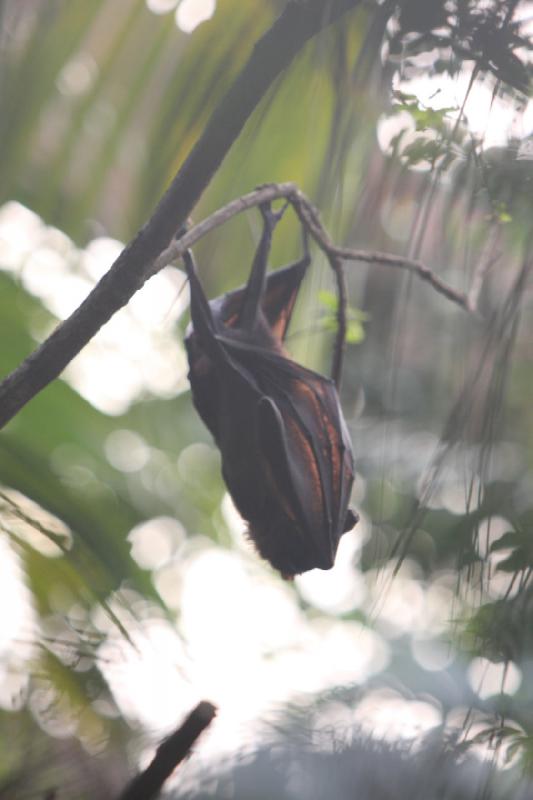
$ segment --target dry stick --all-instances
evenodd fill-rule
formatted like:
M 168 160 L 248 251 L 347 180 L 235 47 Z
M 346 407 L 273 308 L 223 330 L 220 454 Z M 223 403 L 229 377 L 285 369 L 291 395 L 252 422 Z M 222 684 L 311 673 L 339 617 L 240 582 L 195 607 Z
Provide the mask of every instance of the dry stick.
M 317 244 L 326 255 L 335 274 L 339 301 L 337 311 L 338 332 L 334 355 L 332 372 L 335 383 L 339 383 L 342 367 L 342 358 L 346 327 L 346 291 L 341 260 L 360 261 L 367 263 L 378 263 L 388 267 L 403 269 L 411 272 L 430 284 L 435 290 L 468 312 L 476 313 L 477 295 L 462 293 L 445 282 L 432 272 L 432 270 L 420 261 L 382 252 L 352 249 L 335 245 L 322 225 L 317 211 L 309 200 L 294 183 L 266 184 L 245 195 L 235 199 L 193 227 L 179 240 L 175 240 L 155 261 L 152 268 L 152 274 L 180 258 L 185 250 L 193 246 L 198 240 L 236 215 L 251 208 L 276 199 L 286 198 L 292 205 L 302 224 L 310 233 Z
M 346 260 L 380 264 L 388 267 L 403 269 L 414 273 L 421 279 L 427 282 L 438 292 L 465 310 L 475 314 L 476 308 L 465 293 L 459 291 L 442 280 L 428 267 L 420 261 L 385 252 L 354 249 L 335 245 L 320 222 L 317 211 L 305 195 L 291 182 L 276 184 L 267 184 L 230 202 L 188 230 L 186 234 L 171 244 L 153 263 L 149 274 L 153 274 L 182 256 L 184 252 L 207 234 L 225 223 L 234 216 L 267 201 L 283 198 L 289 199 L 300 219 L 324 253 Z
M 335 245 L 321 223 L 318 212 L 309 200 L 293 183 L 272 184 L 262 185 L 255 190 L 232 201 L 192 228 L 178 240 L 174 241 L 159 257 L 153 264 L 153 273 L 158 271 L 181 257 L 185 251 L 201 238 L 236 215 L 255 206 L 281 198 L 287 199 L 292 205 L 302 224 L 310 233 L 317 244 L 325 254 L 335 275 L 338 296 L 337 317 L 338 326 L 333 358 L 332 377 L 338 387 L 340 383 L 346 330 L 346 289 L 341 259 L 369 263 L 378 263 L 388 267 L 404 269 L 413 273 L 428 283 L 439 293 L 469 312 L 476 313 L 477 299 L 479 292 L 466 294 L 455 289 L 436 276 L 429 267 L 419 261 L 387 253 L 346 248 Z
M 4 425 L 31 399 L 62 372 L 69 363 L 116 312 L 125 305 L 151 274 L 151 265 L 184 223 L 251 115 L 279 75 L 287 68 L 308 40 L 360 4 L 362 0 L 306 0 L 306 2 L 288 2 L 282 14 L 255 45 L 248 61 L 210 118 L 205 129 L 149 220 L 126 247 L 110 269 L 76 311 L 55 329 L 49 338 L 0 384 L 0 427 Z
M 337 308 L 337 334 L 334 348 L 332 368 L 332 377 L 337 387 L 340 388 L 347 325 L 346 318 L 347 294 L 343 268 L 341 259 L 336 252 L 333 244 L 328 234 L 323 227 L 320 221 L 318 212 L 305 196 L 299 190 L 290 199 L 302 223 L 309 231 L 317 243 L 325 253 L 336 278 L 338 299 Z
M 267 202 L 283 198 L 289 198 L 296 195 L 298 191 L 296 184 L 290 182 L 274 184 L 265 184 L 248 193 L 237 198 L 213 213 L 208 217 L 192 227 L 180 238 L 172 241 L 170 245 L 163 251 L 153 263 L 150 270 L 151 276 L 173 262 L 179 260 L 187 249 L 191 248 L 194 244 L 210 232 L 224 224 L 238 214 Z
M 345 350 L 346 334 L 347 325 L 346 318 L 347 296 L 346 284 L 341 259 L 331 252 L 327 252 L 328 260 L 336 278 L 338 299 L 337 308 L 337 331 L 333 355 L 332 368 L 332 377 L 337 388 L 340 389 L 342 374 L 343 359 Z
M 191 748 L 200 735 L 216 716 L 216 707 L 208 702 L 204 701 L 199 703 L 177 730 L 160 744 L 152 761 L 145 770 L 135 777 L 120 795 L 119 800 L 151 800 L 159 794 L 165 783 L 179 763 L 183 761 L 189 753 Z
M 475 308 L 471 306 L 468 296 L 452 287 L 437 276 L 421 261 L 383 252 L 362 250 L 343 247 L 333 244 L 320 222 L 316 211 L 299 191 L 297 200 L 302 203 L 300 216 L 304 221 L 318 245 L 326 252 L 345 260 L 356 261 L 362 261 L 366 263 L 378 263 L 388 267 L 404 269 L 415 274 L 420 278 L 428 283 L 439 293 L 469 312 L 476 312 Z

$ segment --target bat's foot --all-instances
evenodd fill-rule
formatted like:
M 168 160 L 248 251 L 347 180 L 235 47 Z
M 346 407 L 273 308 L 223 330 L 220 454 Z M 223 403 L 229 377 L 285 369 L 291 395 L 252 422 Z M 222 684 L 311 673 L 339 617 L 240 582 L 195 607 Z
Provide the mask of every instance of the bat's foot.
M 273 211 L 270 200 L 259 205 L 259 208 L 263 218 L 264 227 L 270 236 L 273 233 L 274 229 L 283 216 L 289 204 L 288 200 L 285 202 L 279 211 Z

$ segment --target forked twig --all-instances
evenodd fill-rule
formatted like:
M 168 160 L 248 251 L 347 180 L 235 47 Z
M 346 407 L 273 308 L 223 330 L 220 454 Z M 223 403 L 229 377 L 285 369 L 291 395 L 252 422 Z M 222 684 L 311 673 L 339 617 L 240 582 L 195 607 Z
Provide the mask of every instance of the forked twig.
M 389 253 L 348 248 L 335 245 L 320 220 L 318 211 L 294 183 L 265 184 L 253 191 L 234 200 L 191 228 L 179 240 L 175 240 L 153 263 L 152 274 L 180 258 L 186 250 L 208 233 L 238 214 L 262 203 L 284 198 L 292 205 L 300 221 L 326 256 L 335 276 L 338 297 L 337 314 L 337 335 L 333 353 L 332 376 L 336 384 L 340 384 L 347 324 L 346 315 L 346 289 L 342 261 L 360 261 L 408 271 L 415 274 L 442 295 L 470 313 L 477 313 L 477 299 L 479 292 L 466 294 L 447 284 L 422 262 Z
M 436 291 L 468 312 L 476 313 L 477 309 L 472 304 L 467 294 L 459 291 L 445 282 L 421 261 L 385 252 L 354 249 L 335 245 L 320 221 L 317 211 L 305 195 L 292 183 L 266 184 L 232 201 L 189 229 L 185 235 L 171 243 L 154 262 L 149 274 L 153 274 L 182 256 L 184 251 L 192 246 L 208 233 L 217 228 L 239 213 L 266 202 L 281 198 L 287 198 L 298 215 L 302 223 L 309 231 L 316 243 L 327 256 L 333 256 L 342 260 L 381 264 L 388 267 L 407 270 L 415 274 L 421 279 L 429 283 Z

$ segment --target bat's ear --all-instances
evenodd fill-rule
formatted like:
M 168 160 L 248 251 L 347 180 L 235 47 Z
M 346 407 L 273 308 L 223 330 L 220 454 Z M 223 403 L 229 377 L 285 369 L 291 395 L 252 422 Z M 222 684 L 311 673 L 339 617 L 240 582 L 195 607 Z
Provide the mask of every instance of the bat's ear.
M 303 228 L 303 246 L 304 252 L 302 258 L 297 262 L 285 268 L 272 273 L 268 277 L 266 286 L 262 300 L 262 310 L 275 337 L 282 343 L 285 338 L 301 282 L 311 262 L 309 247 L 309 236 L 306 228 Z
M 307 256 L 301 260 L 289 266 L 268 274 L 265 288 L 261 302 L 261 309 L 275 337 L 280 341 L 284 340 L 301 283 L 311 259 Z M 215 319 L 222 321 L 228 328 L 235 328 L 238 324 L 239 313 L 246 287 L 242 287 L 210 302 L 212 312 Z

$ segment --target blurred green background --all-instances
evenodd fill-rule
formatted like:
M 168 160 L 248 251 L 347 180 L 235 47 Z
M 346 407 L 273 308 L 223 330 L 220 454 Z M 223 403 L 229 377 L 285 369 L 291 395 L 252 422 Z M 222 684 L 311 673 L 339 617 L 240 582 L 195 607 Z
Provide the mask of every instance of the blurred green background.
M 223 486 L 217 450 L 192 409 L 182 340 L 187 320 L 187 291 L 180 271 L 172 266 L 151 280 L 54 383 L 41 392 L 0 434 L 0 737 L 0 797 L 25 797 L 57 786 L 61 797 L 112 796 L 153 746 L 201 696 L 222 708 L 206 752 L 219 753 L 257 735 L 254 724 L 288 701 L 307 703 L 343 687 L 335 708 L 378 736 L 390 729 L 407 739 L 439 725 L 459 731 L 490 755 L 528 771 L 533 730 L 531 582 L 533 499 L 530 276 L 533 167 L 533 107 L 529 100 L 532 7 L 530 2 L 404 2 L 364 3 L 309 44 L 260 105 L 193 213 L 196 221 L 262 182 L 295 181 L 319 208 L 323 222 L 337 243 L 418 258 L 446 282 L 470 295 L 477 312 L 468 313 L 400 269 L 347 262 L 350 322 L 341 399 L 353 439 L 357 468 L 353 502 L 362 516 L 358 528 L 344 538 L 335 570 L 284 583 L 253 553 Z M 284 2 L 258 0 L 4 0 L 0 4 L 0 342 L 0 374 L 7 374 L 78 304 L 148 217 L 257 39 L 283 9 Z M 245 282 L 260 229 L 259 214 L 248 212 L 206 237 L 196 248 L 203 285 L 210 298 Z M 332 347 L 332 277 L 317 251 L 288 339 L 295 359 L 327 373 Z M 375 717 L 361 712 L 360 687 L 371 679 L 394 689 L 396 706 L 382 732 Z M 288 263 L 300 250 L 297 221 L 287 215 L 275 236 L 272 266 Z M 409 703 L 418 703 L 412 725 L 405 723 Z

